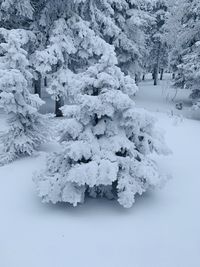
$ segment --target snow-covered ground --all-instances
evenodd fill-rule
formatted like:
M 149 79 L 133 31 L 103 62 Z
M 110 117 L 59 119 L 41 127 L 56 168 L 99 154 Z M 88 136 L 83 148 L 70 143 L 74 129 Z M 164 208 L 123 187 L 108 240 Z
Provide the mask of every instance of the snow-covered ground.
M 49 148 L 44 146 L 42 152 L 36 157 L 19 160 L 9 165 L 0 168 L 0 267 L 123 267 L 200 267 L 200 215 L 199 211 L 200 195 L 200 144 L 199 140 L 200 132 L 200 121 L 183 118 L 184 111 L 177 116 L 172 112 L 174 103 L 166 100 L 162 90 L 171 82 L 165 79 L 158 87 L 151 87 L 152 81 L 148 80 L 140 86 L 141 90 L 136 97 L 138 105 L 153 111 L 158 120 L 158 127 L 165 129 L 167 145 L 173 150 L 173 155 L 157 159 L 160 167 L 163 172 L 171 173 L 173 177 L 161 190 L 150 192 L 139 198 L 133 208 L 126 210 L 115 202 L 104 200 L 95 200 L 89 199 L 84 205 L 73 208 L 67 205 L 52 205 L 42 204 L 36 194 L 32 178 L 33 173 L 44 166 L 46 151 L 58 149 L 55 143 Z M 178 97 L 187 102 L 186 92 L 182 91 Z M 0 130 L 2 130 L 4 122 L 0 116 Z M 168 92 L 175 93 L 168 87 Z M 187 107 L 187 114 L 189 114 L 189 107 Z
M 161 82 L 159 81 L 157 86 L 153 86 L 153 81 L 149 73 L 146 77 L 146 81 L 139 84 L 140 89 L 137 93 L 136 98 L 136 102 L 138 106 L 146 108 L 151 111 L 162 112 L 168 113 L 170 115 L 174 115 L 183 116 L 189 118 L 200 120 L 200 110 L 192 110 L 192 103 L 189 97 L 191 91 L 186 89 L 181 89 L 175 90 L 172 86 L 171 74 L 165 73 L 164 75 L 165 79 Z M 183 109 L 181 110 L 176 109 L 176 103 L 183 103 Z

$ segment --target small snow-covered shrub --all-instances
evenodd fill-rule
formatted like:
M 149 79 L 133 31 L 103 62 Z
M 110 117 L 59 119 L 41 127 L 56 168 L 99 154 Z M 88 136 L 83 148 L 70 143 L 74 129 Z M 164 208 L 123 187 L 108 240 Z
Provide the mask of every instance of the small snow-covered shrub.
M 48 134 L 46 121 L 43 116 L 38 113 L 38 109 L 44 102 L 36 95 L 31 94 L 30 91 L 32 84 L 32 76 L 29 65 L 27 53 L 23 46 L 27 44 L 32 37 L 33 39 L 33 33 L 21 29 L 15 30 L 7 30 L 1 27 L 0 32 L 5 41 L 0 44 L 3 54 L 0 58 L 0 105 L 4 110 L 8 117 L 7 123 L 9 127 L 8 132 L 4 133 L 0 136 L 0 141 L 3 145 L 3 150 L 0 155 L 0 165 L 2 165 L 12 161 L 17 158 L 22 156 L 31 155 L 38 146 L 47 140 Z
M 46 169 L 34 177 L 35 182 L 40 196 L 44 202 L 66 202 L 75 206 L 79 203 L 83 203 L 87 195 L 93 197 L 106 197 L 110 199 L 117 199 L 120 204 L 127 208 L 131 207 L 135 200 L 135 195 L 144 193 L 148 188 L 159 185 L 162 180 L 155 163 L 148 155 L 153 152 L 163 154 L 168 152 L 161 135 L 155 130 L 153 117 L 143 110 L 136 109 L 132 98 L 137 89 L 134 81 L 129 76 L 125 76 L 116 65 L 117 61 L 113 46 L 106 43 L 100 38 L 96 37 L 95 42 L 99 52 L 101 55 L 99 60 L 82 72 L 74 74 L 74 78 L 71 77 L 74 88 L 73 101 L 62 109 L 63 113 L 66 117 L 66 121 L 63 122 L 60 141 L 62 145 L 62 150 L 56 153 L 50 154 L 47 159 Z

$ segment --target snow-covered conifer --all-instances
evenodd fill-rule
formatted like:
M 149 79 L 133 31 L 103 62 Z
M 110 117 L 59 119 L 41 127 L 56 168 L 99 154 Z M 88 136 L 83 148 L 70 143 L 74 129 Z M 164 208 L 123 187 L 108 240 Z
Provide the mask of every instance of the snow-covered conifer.
M 55 113 L 58 116 L 62 115 L 59 109 L 61 107 L 60 103 L 62 98 L 64 97 L 66 88 L 67 88 L 70 72 L 68 67 L 69 63 L 70 55 L 76 52 L 75 44 L 73 43 L 73 39 L 72 32 L 68 25 L 66 24 L 65 19 L 61 18 L 54 22 L 52 29 L 50 33 L 49 42 L 48 46 L 43 50 L 37 50 L 33 56 L 33 64 L 37 71 L 48 79 L 48 85 L 47 90 L 50 95 L 56 100 Z
M 0 103 L 8 117 L 8 132 L 2 135 L 0 140 L 3 145 L 3 150 L 1 153 L 1 164 L 4 164 L 22 156 L 31 155 L 38 146 L 46 140 L 48 135 L 46 123 L 42 115 L 38 114 L 38 109 L 44 102 L 36 95 L 31 94 L 32 82 L 32 75 L 30 69 L 28 57 L 25 47 L 30 40 L 35 38 L 32 32 L 19 29 L 15 30 L 7 30 L 1 27 L 0 33 L 4 40 L 0 45 L 2 50 L 2 54 L 0 58 L 0 86 L 1 90 L 0 97 Z
M 137 89 L 134 80 L 129 76 L 125 76 L 117 65 L 117 59 L 113 46 L 108 44 L 101 38 L 95 34 L 83 20 L 78 19 L 78 23 L 72 24 L 80 30 L 76 32 L 78 41 L 81 35 L 83 45 L 93 54 L 93 64 L 91 64 L 84 70 L 75 73 L 72 80 L 74 89 L 71 92 L 73 96 L 70 104 L 66 105 L 62 110 L 66 117 L 61 133 L 60 141 L 62 145 L 62 150 L 48 156 L 46 169 L 33 178 L 35 182 L 40 195 L 44 202 L 66 202 L 75 206 L 79 203 L 83 203 L 86 196 L 97 197 L 106 197 L 110 199 L 117 199 L 120 204 L 127 208 L 131 207 L 135 200 L 135 195 L 144 193 L 150 186 L 157 186 L 162 180 L 159 174 L 156 164 L 147 155 L 154 151 L 159 154 L 166 153 L 167 151 L 161 135 L 155 131 L 154 120 L 147 112 L 135 108 L 132 98 Z M 80 51 L 81 56 L 85 54 L 84 49 Z M 87 37 L 90 32 L 90 39 Z M 76 39 L 74 35 L 74 43 Z
M 31 0 L 1 0 L 0 3 L 0 23 L 1 27 L 18 28 L 22 26 L 27 26 L 32 19 L 33 19 L 34 9 L 32 5 Z
M 118 61 L 118 65 L 125 74 L 129 74 L 133 77 L 136 76 L 136 80 L 142 71 L 143 65 L 142 59 L 146 55 L 145 50 L 145 28 L 149 19 L 149 16 L 147 12 L 148 5 L 151 3 L 147 0 L 143 1 L 133 1 L 129 0 L 111 1 L 104 0 L 100 1 L 95 0 L 93 1 L 86 0 L 84 1 L 75 1 L 79 3 L 78 7 L 81 11 L 79 14 L 83 19 L 89 21 L 93 30 L 98 35 L 102 38 L 108 43 L 114 45 Z
M 179 19 L 180 23 L 177 32 L 177 44 L 172 51 L 174 57 L 172 57 L 172 61 L 175 66 L 176 76 L 174 86 L 181 88 L 185 88 L 193 90 L 193 91 L 190 97 L 194 102 L 200 100 L 200 64 L 199 60 L 200 56 L 200 1 L 196 0 L 191 1 L 185 0 L 180 2 L 181 6 L 181 11 L 179 15 Z
M 163 76 L 163 72 L 166 67 L 167 67 L 168 63 L 168 50 L 166 41 L 164 37 L 165 37 L 165 24 L 167 16 L 167 5 L 166 0 L 155 0 L 152 5 L 152 9 L 150 13 L 152 17 L 152 21 L 148 29 L 148 33 L 149 39 L 148 43 L 149 57 L 147 57 L 147 63 L 146 63 L 148 70 L 152 72 L 153 77 L 154 81 L 154 85 L 157 85 L 159 72 L 161 72 L 161 76 L 160 79 L 162 80 Z

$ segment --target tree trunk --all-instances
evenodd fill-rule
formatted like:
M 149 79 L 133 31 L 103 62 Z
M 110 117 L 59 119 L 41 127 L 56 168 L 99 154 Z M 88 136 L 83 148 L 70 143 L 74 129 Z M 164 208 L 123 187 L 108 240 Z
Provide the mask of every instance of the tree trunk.
M 163 80 L 164 70 L 162 67 L 160 75 L 160 80 Z
M 64 101 L 63 96 L 62 96 L 58 94 L 56 97 L 55 104 L 55 113 L 56 117 L 61 117 L 63 116 L 62 112 L 60 108 L 64 105 Z M 53 72 L 57 72 L 59 67 L 58 63 L 57 65 L 56 65 L 52 68 Z M 46 82 L 47 84 L 47 80 L 46 78 Z
M 143 74 L 142 79 L 142 81 L 145 81 L 145 74 Z
M 47 87 L 47 77 L 45 77 L 44 80 L 44 86 Z
M 158 68 L 157 63 L 154 67 L 153 77 L 154 81 L 154 86 L 156 86 L 158 82 Z
M 174 81 L 175 77 L 175 73 L 172 74 L 172 78 Z
M 57 98 L 55 102 L 55 111 L 56 117 L 62 117 L 63 115 L 61 110 L 59 109 L 63 106 L 63 102 L 64 102 L 62 97 L 61 96 L 57 96 Z
M 156 62 L 154 66 L 154 73 L 153 71 L 154 75 L 153 75 L 154 77 L 154 85 L 155 87 L 158 83 L 158 75 L 160 63 L 160 59 L 161 47 L 161 42 L 159 42 L 158 46 L 158 50 Z
M 34 94 L 38 94 L 41 99 L 41 78 L 42 78 L 40 73 L 38 71 L 37 73 L 37 79 L 34 79 L 33 83 L 34 89 Z
M 139 83 L 139 75 L 137 74 L 135 74 L 135 82 L 137 86 Z

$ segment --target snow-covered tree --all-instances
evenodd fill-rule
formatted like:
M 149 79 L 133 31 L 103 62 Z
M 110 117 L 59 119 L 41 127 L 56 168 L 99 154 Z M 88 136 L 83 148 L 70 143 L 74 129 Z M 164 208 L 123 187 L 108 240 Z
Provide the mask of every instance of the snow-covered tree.
M 0 0 L 0 25 L 1 27 L 12 28 L 18 28 L 22 26 L 27 27 L 32 19 L 33 19 L 34 9 L 32 5 L 31 0 Z
M 165 0 L 157 0 L 153 2 L 152 9 L 150 12 L 152 19 L 151 23 L 148 28 L 148 45 L 149 55 L 147 59 L 146 65 L 148 70 L 152 72 L 154 81 L 154 85 L 157 85 L 158 77 L 159 72 L 161 72 L 161 77 L 160 77 L 162 80 L 164 69 L 167 67 L 168 63 L 168 51 L 167 44 L 164 37 L 165 35 L 165 25 L 167 14 L 167 4 Z
M 179 21 L 181 21 L 179 28 L 177 32 L 177 44 L 173 52 L 174 57 L 172 59 L 173 64 L 176 65 L 176 76 L 174 86 L 181 88 L 185 88 L 193 90 L 191 97 L 195 103 L 195 98 L 198 102 L 200 99 L 200 61 L 199 63 L 200 55 L 200 2 L 196 0 L 188 1 L 190 0 L 184 0 L 181 2 L 182 6 Z
M 91 23 L 91 26 L 95 33 L 105 40 L 108 43 L 114 45 L 116 54 L 118 59 L 118 65 L 125 74 L 129 74 L 133 77 L 135 76 L 137 80 L 141 73 L 143 68 L 143 57 L 146 55 L 145 50 L 145 28 L 149 20 L 148 10 L 147 8 L 151 1 L 147 0 L 143 1 L 133 1 L 129 0 L 111 1 L 104 0 L 100 1 L 95 0 L 93 1 L 88 0 L 84 1 L 79 1 L 80 16 Z
M 92 1 L 88 0 L 82 1 L 76 1 L 72 0 L 68 1 L 56 1 L 49 0 L 46 3 L 40 13 L 38 21 L 39 29 L 44 29 L 47 34 L 47 40 L 52 32 L 51 26 L 58 18 L 65 17 L 70 17 L 73 12 L 79 16 L 85 21 L 87 21 L 96 34 L 102 38 L 108 43 L 114 45 L 118 60 L 118 65 L 124 73 L 129 74 L 134 77 L 139 75 L 142 71 L 143 67 L 143 58 L 146 54 L 145 43 L 145 31 L 144 29 L 147 25 L 149 21 L 148 9 L 147 8 L 151 1 L 147 0 L 143 1 L 132 1 L 128 0 L 112 1 L 103 0 L 99 1 L 96 0 Z
M 34 40 L 34 36 L 32 32 L 19 29 L 15 30 L 7 30 L 1 27 L 0 34 L 4 40 L 0 45 L 2 50 L 2 54 L 0 57 L 0 87 L 1 91 L 0 96 L 0 105 L 8 116 L 8 132 L 0 136 L 0 141 L 3 145 L 3 151 L 1 152 L 0 163 L 4 164 L 22 156 L 31 155 L 40 144 L 47 140 L 48 132 L 46 122 L 43 117 L 43 116 L 38 113 L 38 109 L 44 102 L 36 95 L 31 94 L 32 82 L 33 77 L 30 70 L 30 66 L 27 52 L 24 48 L 30 40 Z
M 97 197 L 106 197 L 117 200 L 125 207 L 131 207 L 137 194 L 141 194 L 151 187 L 156 186 L 162 181 L 155 162 L 148 156 L 153 152 L 160 154 L 168 152 L 165 146 L 162 135 L 156 131 L 154 119 L 146 112 L 135 107 L 132 99 L 137 89 L 134 79 L 141 71 L 146 50 L 146 38 L 145 33 L 147 22 L 150 18 L 147 11 L 151 5 L 152 0 L 91 0 L 37 0 L 0 0 L 0 20 L 2 27 L 13 30 L 0 29 L 4 40 L 1 44 L 0 68 L 1 104 L 8 115 L 9 131 L 1 137 L 4 147 L 2 162 L 8 162 L 18 157 L 31 154 L 45 139 L 47 135 L 43 117 L 38 113 L 38 109 L 42 102 L 37 96 L 30 93 L 35 86 L 40 89 L 40 80 L 46 80 L 47 90 L 57 101 L 57 112 L 63 97 L 66 105 L 61 109 L 66 118 L 60 131 L 61 151 L 48 156 L 46 169 L 34 178 L 40 195 L 45 202 L 67 202 L 76 205 L 83 202 L 86 196 Z M 33 35 L 34 32 L 35 43 L 30 48 L 28 44 Z M 32 80 L 37 80 L 39 76 L 38 85 Z
M 138 81 L 140 75 L 143 70 L 143 60 L 146 56 L 145 37 L 144 28 L 147 26 L 149 18 L 148 11 L 148 6 L 151 2 L 150 0 L 140 1 L 132 1 L 128 0 L 112 1 L 103 0 L 99 1 L 92 1 L 88 0 L 80 1 L 71 0 L 67 1 L 60 0 L 56 1 L 50 0 L 45 1 L 25 0 L 20 0 L 19 4 L 22 8 L 15 12 L 15 16 L 17 16 L 17 21 L 21 22 L 20 27 L 25 27 L 34 31 L 37 36 L 36 49 L 47 54 L 49 58 L 55 58 L 54 51 L 55 46 L 60 47 L 61 51 L 60 54 L 64 53 L 68 55 L 63 61 L 57 59 L 57 63 L 51 62 L 51 71 L 40 73 L 38 70 L 38 66 L 34 64 L 36 71 L 34 77 L 36 77 L 35 84 L 37 93 L 41 91 L 41 80 L 47 81 L 48 89 L 53 87 L 51 81 L 57 81 L 56 76 L 62 72 L 61 69 L 72 62 L 71 66 L 76 65 L 77 57 L 73 60 L 72 57 L 68 58 L 69 54 L 64 51 L 60 44 L 60 38 L 64 38 L 67 43 L 66 36 L 69 34 L 64 30 L 63 32 L 63 25 L 59 25 L 59 18 L 69 19 L 74 13 L 86 21 L 89 25 L 98 36 L 102 38 L 108 43 L 114 45 L 118 60 L 118 65 L 125 74 L 129 74 Z M 2 4 L 8 12 L 4 13 L 9 16 L 15 9 L 13 5 L 8 5 L 12 1 L 14 4 L 14 0 L 4 0 Z M 60 114 L 59 108 L 63 98 L 58 94 L 52 94 L 53 97 L 56 97 L 56 114 Z M 33 6 L 30 9 L 32 15 L 25 12 L 28 5 Z M 34 56 L 37 61 L 38 52 Z M 79 62 L 79 68 L 83 64 Z M 23 18 L 27 19 L 25 24 Z M 8 23 L 14 23 L 9 20 Z M 84 65 L 88 59 L 85 59 Z
M 66 23 L 64 19 L 60 18 L 62 19 L 57 20 L 53 25 L 52 31 L 50 32 L 49 43 L 47 47 L 43 50 L 37 50 L 33 55 L 33 64 L 36 70 L 48 79 L 48 85 L 47 90 L 50 95 L 56 100 L 55 111 L 56 116 L 62 116 L 60 108 L 63 105 L 61 104 L 64 95 L 65 95 L 67 89 L 67 85 L 68 75 L 70 74 L 68 66 L 69 64 L 69 56 L 75 53 L 76 49 L 73 40 L 72 31 Z
M 154 151 L 159 154 L 168 152 L 164 143 L 162 136 L 155 130 L 153 118 L 143 110 L 136 109 L 132 98 L 137 89 L 134 80 L 129 76 L 125 76 L 117 65 L 117 59 L 113 46 L 107 43 L 90 29 L 87 29 L 87 23 L 81 20 L 75 27 L 79 28 L 83 25 L 84 32 L 77 31 L 77 40 L 82 36 L 82 41 L 87 46 L 87 51 L 97 51 L 93 55 L 94 63 L 89 65 L 85 70 L 73 74 L 72 81 L 74 88 L 71 92 L 73 96 L 70 104 L 66 105 L 62 110 L 66 118 L 63 128 L 61 130 L 61 137 L 62 151 L 51 154 L 48 158 L 46 169 L 36 176 L 34 178 L 40 196 L 44 202 L 66 202 L 75 206 L 79 203 L 83 203 L 86 196 L 97 197 L 106 197 L 110 199 L 117 199 L 120 204 L 127 208 L 131 207 L 135 200 L 135 195 L 144 193 L 150 186 L 157 186 L 163 180 L 160 176 L 155 162 L 150 159 L 149 154 Z M 88 40 L 88 31 L 92 38 Z

